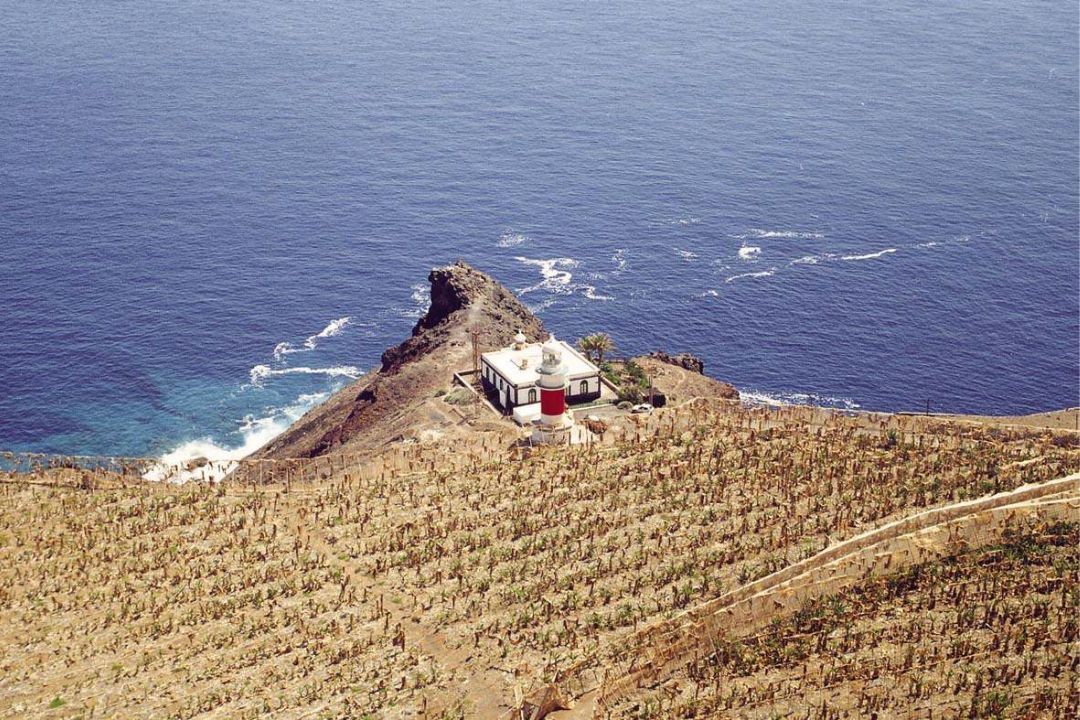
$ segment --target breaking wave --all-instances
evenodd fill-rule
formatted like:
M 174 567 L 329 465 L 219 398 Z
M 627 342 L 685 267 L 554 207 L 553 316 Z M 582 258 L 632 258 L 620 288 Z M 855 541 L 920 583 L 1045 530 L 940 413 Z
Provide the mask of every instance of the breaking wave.
M 533 259 L 519 256 L 515 260 L 521 263 L 539 268 L 542 279 L 539 283 L 520 290 L 518 294 L 525 294 L 539 290 L 544 290 L 559 294 L 570 294 L 573 290 L 571 283 L 573 275 L 570 270 L 578 267 L 578 261 L 572 258 Z
M 612 260 L 615 264 L 615 272 L 621 272 L 627 269 L 628 263 L 626 256 L 626 249 L 622 248 L 618 248 L 612 256 Z
M 522 233 L 507 231 L 502 234 L 497 242 L 497 247 L 506 248 L 515 247 L 521 245 L 529 240 L 528 236 Z
M 734 236 L 738 239 L 748 239 L 752 238 L 759 239 L 824 239 L 825 235 L 819 232 L 811 232 L 787 230 L 772 230 L 757 228 L 749 228 L 745 234 Z
M 873 259 L 897 252 L 897 248 L 889 248 L 883 250 L 871 253 L 856 255 L 849 255 L 841 256 L 840 259 L 846 261 L 857 261 Z
M 829 253 L 802 256 L 789 262 L 789 265 L 816 265 L 822 262 L 837 260 L 842 261 L 860 261 L 874 259 L 898 252 L 897 248 L 888 248 L 883 250 L 864 254 L 840 255 Z M 919 245 L 922 247 L 932 247 L 935 243 Z
M 585 297 L 591 300 L 606 301 L 614 300 L 614 297 L 606 295 L 599 294 L 594 286 L 590 285 L 582 285 L 581 288 Z
M 753 391 L 745 391 L 740 389 L 740 399 L 743 405 L 780 407 L 794 405 L 806 405 L 847 410 L 858 410 L 861 406 L 850 398 L 835 397 L 804 393 L 780 392 L 773 393 Z
M 744 260 L 752 260 L 759 256 L 761 252 L 761 248 L 757 246 L 743 245 L 738 252 L 739 257 Z
M 568 295 L 579 293 L 589 300 L 604 301 L 615 300 L 612 296 L 601 294 L 594 285 L 582 283 L 574 283 L 572 270 L 579 266 L 579 262 L 572 258 L 533 259 L 519 256 L 514 259 L 523 264 L 539 268 L 541 278 L 540 282 L 517 291 L 519 295 L 526 295 L 541 289 L 553 295 Z M 550 306 L 554 302 L 554 298 L 549 298 L 536 305 L 528 305 L 531 311 L 536 312 Z M 601 278 L 599 274 L 592 273 L 589 278 Z
M 182 482 L 197 480 L 220 480 L 235 468 L 238 461 L 254 452 L 279 435 L 319 402 L 327 397 L 328 393 L 301 394 L 292 404 L 274 410 L 264 417 L 247 416 L 237 431 L 238 443 L 231 445 L 218 443 L 208 437 L 185 442 L 160 457 L 158 462 L 143 474 L 144 479 L 155 481 Z
M 736 274 L 737 275 L 730 276 L 725 279 L 725 283 L 730 283 L 739 279 L 752 278 L 760 278 L 769 277 L 775 274 L 776 268 L 774 267 L 764 271 Z
M 275 359 L 280 359 L 286 355 L 301 352 L 308 352 L 316 348 L 320 339 L 336 336 L 351 322 L 351 317 L 347 316 L 333 320 L 321 331 L 305 339 L 302 346 L 298 347 L 287 341 L 279 343 L 275 346 L 273 353 Z
M 331 377 L 347 377 L 353 379 L 360 377 L 363 373 L 358 367 L 344 365 L 324 368 L 298 367 L 278 368 L 276 369 L 264 364 L 260 364 L 252 367 L 248 374 L 252 385 L 259 386 L 269 377 L 297 374 L 318 375 L 325 375 Z
M 416 283 L 411 286 L 411 292 L 410 296 L 412 304 L 409 308 L 401 310 L 400 314 L 404 317 L 415 319 L 422 317 L 427 311 L 431 303 L 430 292 L 430 285 L 423 283 Z
M 946 240 L 936 240 L 920 243 L 916 246 L 923 248 L 930 248 L 947 245 L 962 244 L 969 242 L 972 238 L 968 235 L 962 235 Z

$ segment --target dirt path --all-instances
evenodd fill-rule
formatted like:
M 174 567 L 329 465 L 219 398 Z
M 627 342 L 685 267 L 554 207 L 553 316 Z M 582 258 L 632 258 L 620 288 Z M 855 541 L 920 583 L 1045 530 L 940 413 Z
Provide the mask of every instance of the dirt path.
M 579 720 L 602 716 L 606 710 L 633 696 L 640 687 L 653 686 L 671 677 L 699 648 L 703 639 L 734 629 L 737 635 L 806 600 L 806 594 L 818 595 L 836 591 L 839 586 L 863 576 L 868 557 L 870 570 L 878 565 L 895 571 L 925 555 L 932 555 L 944 546 L 939 535 L 950 535 L 959 523 L 990 512 L 1057 510 L 1075 515 L 1080 514 L 1075 502 L 1080 498 L 1080 473 L 988 497 L 961 502 L 921 512 L 884 525 L 837 544 L 812 557 L 711 600 L 676 617 L 639 631 L 624 641 L 629 663 L 605 682 L 580 696 L 573 709 L 549 714 L 553 720 Z M 893 555 L 903 555 L 893 564 Z M 977 531 L 986 531 L 981 522 Z

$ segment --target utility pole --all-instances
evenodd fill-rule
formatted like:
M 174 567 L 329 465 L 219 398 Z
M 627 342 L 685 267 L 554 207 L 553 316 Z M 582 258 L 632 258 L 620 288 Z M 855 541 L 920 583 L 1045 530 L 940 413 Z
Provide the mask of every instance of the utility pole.
M 472 353 L 473 366 L 472 369 L 474 374 L 479 372 L 480 366 L 479 330 L 474 328 L 470 330 L 470 334 Z

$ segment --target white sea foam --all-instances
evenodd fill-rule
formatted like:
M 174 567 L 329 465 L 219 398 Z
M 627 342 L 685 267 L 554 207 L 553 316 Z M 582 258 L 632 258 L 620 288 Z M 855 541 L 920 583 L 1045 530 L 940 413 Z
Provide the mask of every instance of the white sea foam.
M 411 286 L 411 292 L 410 296 L 412 304 L 409 308 L 401 310 L 400 314 L 404 317 L 415 319 L 422 317 L 427 311 L 431 303 L 430 292 L 430 286 L 425 283 L 416 283 Z
M 555 298 L 550 296 L 538 303 L 527 304 L 528 309 L 534 314 L 538 314 L 555 303 Z
M 246 416 L 237 431 L 240 442 L 235 446 L 220 444 L 209 438 L 187 441 L 162 456 L 144 475 L 145 479 L 153 481 L 185 482 L 195 480 L 219 480 L 234 469 L 238 461 L 255 451 L 283 432 L 306 412 L 320 401 L 327 397 L 328 393 L 301 394 L 292 404 L 275 410 L 265 417 Z M 197 459 L 206 459 L 206 463 L 196 467 L 191 462 Z
M 746 234 L 736 236 L 737 239 L 759 238 L 760 239 L 824 239 L 824 233 L 787 230 L 772 230 L 757 228 L 749 228 Z
M 579 262 L 572 258 L 533 259 L 519 256 L 514 258 L 521 263 L 539 268 L 542 280 L 538 283 L 519 290 L 518 295 L 525 295 L 540 290 L 545 291 L 553 295 L 567 295 L 578 293 L 590 300 L 601 301 L 612 301 L 614 297 L 600 293 L 594 285 L 583 283 L 574 283 L 572 269 L 579 267 Z M 554 298 L 549 298 L 534 306 L 530 306 L 530 310 L 537 312 L 549 306 L 554 302 Z M 603 279 L 603 274 L 591 273 L 589 279 Z
M 507 231 L 502 234 L 497 242 L 497 245 L 502 248 L 516 247 L 525 243 L 529 240 L 528 236 L 524 234 L 510 231 Z
M 883 250 L 871 253 L 856 255 L 845 255 L 840 257 L 841 260 L 848 261 L 857 261 L 873 259 L 897 252 L 897 248 L 889 248 Z
M 261 386 L 269 377 L 297 374 L 322 375 L 333 377 L 347 377 L 353 379 L 360 377 L 363 373 L 358 367 L 345 365 L 322 368 L 300 367 L 274 368 L 264 364 L 260 364 L 252 367 L 249 374 L 251 384 Z
M 351 322 L 351 318 L 347 316 L 333 320 L 321 331 L 305 339 L 301 347 L 294 346 L 291 342 L 286 341 L 276 344 L 273 353 L 275 359 L 280 359 L 286 355 L 301 352 L 308 352 L 315 349 L 321 339 L 336 336 Z
M 622 248 L 618 248 L 612 256 L 612 260 L 615 264 L 615 272 L 622 272 L 627 268 L 628 264 L 626 257 L 626 249 Z
M 737 280 L 747 278 L 760 278 L 769 277 L 775 274 L 776 268 L 774 267 L 764 271 L 745 273 L 730 276 L 725 279 L 725 283 L 730 283 Z
M 599 294 L 594 286 L 590 285 L 581 285 L 580 287 L 585 297 L 591 300 L 606 301 L 614 300 L 615 297 Z
M 794 265 L 800 265 L 804 264 L 811 265 L 817 265 L 820 261 L 831 258 L 831 256 L 827 254 L 821 255 L 809 255 L 801 257 L 791 261 L 789 264 Z
M 930 248 L 947 245 L 960 244 L 964 244 L 970 241 L 971 237 L 968 235 L 962 235 L 946 240 L 934 240 L 918 244 L 918 247 L 926 248 Z
M 714 289 L 709 289 L 699 294 L 699 297 L 718 297 L 719 295 L 718 291 Z
M 518 256 L 514 258 L 521 263 L 539 268 L 542 279 L 541 282 L 521 290 L 518 294 L 525 294 L 539 290 L 544 290 L 558 294 L 570 294 L 574 289 L 571 285 L 573 276 L 570 270 L 576 268 L 579 264 L 577 260 L 570 258 L 535 259 Z
M 740 389 L 740 400 L 744 405 L 781 407 L 793 405 L 807 405 L 848 410 L 860 409 L 860 405 L 850 398 L 835 397 L 793 392 L 764 392 Z
M 685 261 L 691 262 L 697 259 L 698 255 L 691 251 L 678 248 L 673 248 L 674 252 Z
M 761 248 L 757 246 L 743 245 L 738 252 L 739 257 L 744 260 L 752 260 L 758 257 L 761 252 Z
M 321 331 L 307 340 L 305 344 L 309 342 L 313 342 L 320 338 L 332 337 L 338 335 L 346 325 L 350 324 L 351 318 L 346 316 L 332 321 Z
M 700 218 L 692 216 L 687 216 L 683 217 L 673 218 L 669 221 L 669 224 L 683 226 L 687 226 L 696 224 L 700 222 Z

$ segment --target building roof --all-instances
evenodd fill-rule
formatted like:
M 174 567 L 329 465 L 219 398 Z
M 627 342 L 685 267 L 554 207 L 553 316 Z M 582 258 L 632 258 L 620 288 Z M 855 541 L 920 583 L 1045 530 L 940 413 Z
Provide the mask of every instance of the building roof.
M 524 346 L 520 351 L 512 347 L 482 354 L 482 359 L 511 384 L 517 388 L 535 383 L 539 377 L 537 371 L 542 362 L 542 343 L 531 343 Z M 598 375 L 598 368 L 573 347 L 564 341 L 556 341 L 562 350 L 562 359 L 568 381 Z

